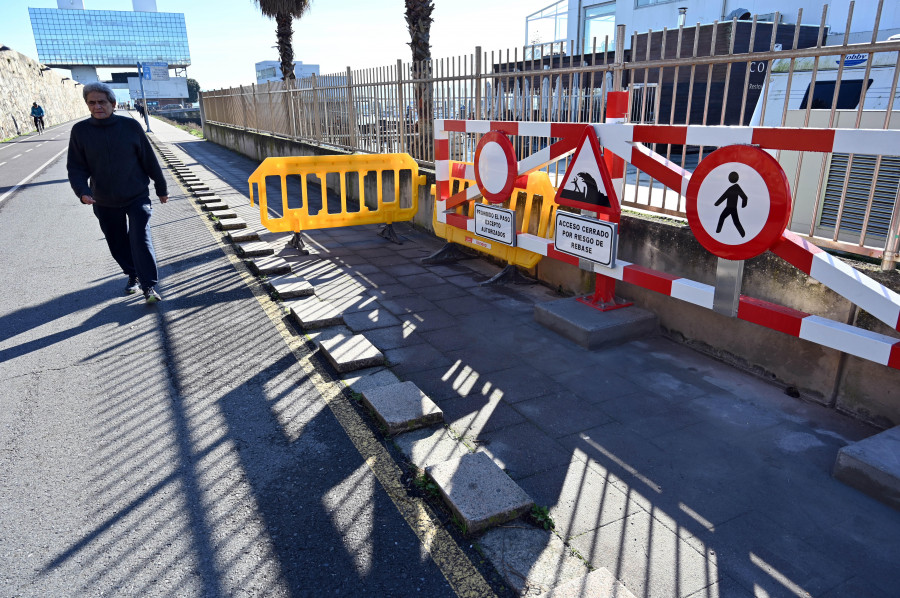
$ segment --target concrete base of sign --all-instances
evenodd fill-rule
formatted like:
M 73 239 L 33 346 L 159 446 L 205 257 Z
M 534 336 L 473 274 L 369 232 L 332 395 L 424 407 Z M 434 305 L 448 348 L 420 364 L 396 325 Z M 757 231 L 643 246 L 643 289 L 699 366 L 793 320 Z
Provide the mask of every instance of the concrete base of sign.
M 248 260 L 253 271 L 259 275 L 268 275 L 287 274 L 292 271 L 289 263 L 282 258 L 271 256 L 255 258 Z
M 247 222 L 240 218 L 234 218 L 230 219 L 220 220 L 216 225 L 218 229 L 223 231 L 232 230 L 245 229 L 247 226 Z
M 426 472 L 435 482 L 449 507 L 462 523 L 465 533 L 473 534 L 501 524 L 516 518 L 529 511 L 534 504 L 531 498 L 504 472 L 485 453 L 469 453 L 458 459 L 443 462 L 427 468 Z
M 286 302 L 285 306 L 290 312 L 303 330 L 325 328 L 338 325 L 343 324 L 343 316 L 341 311 L 337 309 L 331 304 L 320 300 L 313 297 Z
M 338 334 L 320 340 L 319 345 L 326 358 L 337 371 L 342 373 L 384 364 L 385 360 L 384 355 L 362 335 L 347 336 L 342 334 Z
M 376 419 L 386 430 L 389 435 L 393 435 L 429 426 L 443 422 L 443 412 L 433 401 L 412 382 L 408 381 L 395 384 L 368 389 L 362 392 L 364 404 L 374 413 Z
M 239 254 L 244 257 L 257 257 L 261 256 L 274 255 L 274 248 L 269 243 L 261 241 L 249 241 L 251 242 L 238 243 L 236 247 Z
M 900 425 L 866 439 L 844 447 L 838 453 L 833 472 L 835 478 L 895 508 L 900 510 Z
M 580 302 L 572 298 L 535 305 L 534 318 L 536 322 L 585 348 L 594 349 L 615 345 L 658 333 L 658 320 L 656 314 L 634 306 L 602 312 Z

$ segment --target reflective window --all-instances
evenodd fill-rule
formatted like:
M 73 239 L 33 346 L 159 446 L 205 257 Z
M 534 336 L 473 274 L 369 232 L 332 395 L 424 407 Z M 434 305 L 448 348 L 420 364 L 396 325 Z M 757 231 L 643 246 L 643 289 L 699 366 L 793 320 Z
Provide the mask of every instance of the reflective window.
M 184 15 L 180 13 L 166 13 L 28 8 L 40 62 L 50 66 L 82 65 L 95 66 L 133 66 L 136 62 L 151 61 L 167 62 L 171 66 L 187 66 L 191 65 Z
M 602 52 L 612 49 L 614 45 L 615 29 L 616 25 L 615 18 L 616 3 L 612 1 L 600 5 L 584 7 L 582 38 L 584 42 L 584 52 L 589 53 L 594 50 L 594 44 L 596 39 L 596 52 Z M 606 39 L 608 45 L 604 45 Z

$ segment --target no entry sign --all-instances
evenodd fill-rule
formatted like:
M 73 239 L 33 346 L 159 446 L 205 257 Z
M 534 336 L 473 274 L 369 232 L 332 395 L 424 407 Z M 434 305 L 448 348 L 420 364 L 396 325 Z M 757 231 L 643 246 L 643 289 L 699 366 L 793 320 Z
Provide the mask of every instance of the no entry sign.
M 714 255 L 731 260 L 744 260 L 760 255 L 773 246 L 780 238 L 787 226 L 790 209 L 790 189 L 786 176 L 777 161 L 765 151 L 753 146 L 733 145 L 715 151 L 701 161 L 691 177 L 686 194 L 688 220 L 693 233 L 700 243 Z

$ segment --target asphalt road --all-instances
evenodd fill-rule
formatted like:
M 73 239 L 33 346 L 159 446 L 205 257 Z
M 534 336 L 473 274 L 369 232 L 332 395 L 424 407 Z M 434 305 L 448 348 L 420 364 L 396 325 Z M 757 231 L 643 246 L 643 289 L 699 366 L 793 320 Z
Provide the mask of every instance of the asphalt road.
M 153 233 L 161 268 L 163 303 L 148 308 L 140 296 L 123 296 L 125 278 L 112 261 L 91 210 L 77 202 L 66 181 L 65 152 L 70 123 L 0 148 L 0 469 L 0 596 L 452 596 L 456 593 L 326 405 L 318 388 L 207 229 L 195 210 L 171 179 L 169 204 L 154 203 Z

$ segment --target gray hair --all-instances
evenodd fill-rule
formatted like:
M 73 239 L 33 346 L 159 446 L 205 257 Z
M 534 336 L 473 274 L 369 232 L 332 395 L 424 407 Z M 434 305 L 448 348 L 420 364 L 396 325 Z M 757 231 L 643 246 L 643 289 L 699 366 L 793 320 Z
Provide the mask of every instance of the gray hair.
M 115 93 L 109 85 L 101 82 L 94 82 L 84 85 L 83 97 L 86 102 L 89 94 L 93 92 L 97 92 L 104 93 L 111 104 L 115 105 L 117 102 Z

